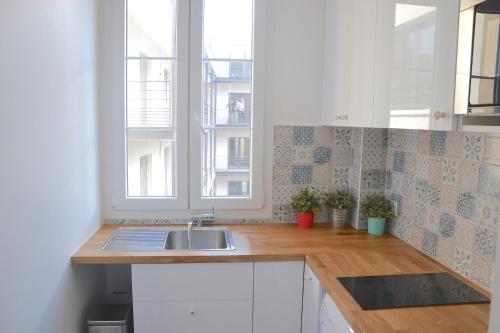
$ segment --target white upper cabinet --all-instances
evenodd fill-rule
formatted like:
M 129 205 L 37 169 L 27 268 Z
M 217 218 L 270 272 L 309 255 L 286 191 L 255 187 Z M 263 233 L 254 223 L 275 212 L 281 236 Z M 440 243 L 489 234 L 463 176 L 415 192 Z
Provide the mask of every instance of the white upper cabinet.
M 323 106 L 322 115 L 323 125 L 371 127 L 373 123 L 373 95 L 375 48 L 375 32 L 376 18 L 374 14 L 376 10 L 376 0 L 326 0 L 325 6 L 324 59 L 323 96 Z
M 366 127 L 452 130 L 456 129 L 456 120 L 453 113 L 458 28 L 459 0 L 326 0 L 323 119 L 325 125 Z
M 456 119 L 453 115 L 458 29 L 459 6 L 458 0 L 377 0 L 377 34 L 375 70 L 374 127 L 407 128 L 413 129 L 452 130 L 456 129 Z

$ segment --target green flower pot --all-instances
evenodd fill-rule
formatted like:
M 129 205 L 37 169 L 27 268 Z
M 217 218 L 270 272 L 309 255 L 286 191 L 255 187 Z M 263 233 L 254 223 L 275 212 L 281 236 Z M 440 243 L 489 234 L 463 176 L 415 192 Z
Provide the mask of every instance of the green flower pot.
M 383 235 L 384 233 L 386 219 L 384 218 L 380 218 L 368 217 L 368 234 L 373 235 Z

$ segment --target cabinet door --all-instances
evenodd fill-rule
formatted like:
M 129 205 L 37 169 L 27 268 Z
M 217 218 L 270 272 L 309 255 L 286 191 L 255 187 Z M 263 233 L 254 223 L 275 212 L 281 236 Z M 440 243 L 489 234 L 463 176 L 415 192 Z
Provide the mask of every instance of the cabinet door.
M 377 0 L 377 10 L 374 103 L 374 127 L 444 130 L 456 130 L 456 119 L 453 115 L 458 28 L 459 0 Z
M 324 53 L 323 102 L 322 119 L 323 125 L 336 126 L 373 127 L 373 95 L 375 52 L 376 0 L 326 0 L 325 7 Z
M 253 333 L 300 333 L 301 329 L 301 320 L 302 300 L 303 284 L 304 262 L 256 262 L 254 268 L 254 302 Z
M 195 333 L 199 332 L 208 333 L 233 332 L 244 333 L 252 333 L 252 300 L 232 300 L 230 301 L 203 301 L 199 302 L 195 301 L 175 302 L 134 302 L 134 332 L 139 333 Z
M 302 316 L 302 333 L 319 333 L 319 316 L 321 304 L 325 293 L 324 289 L 315 275 L 306 263 L 304 273 L 303 309 Z

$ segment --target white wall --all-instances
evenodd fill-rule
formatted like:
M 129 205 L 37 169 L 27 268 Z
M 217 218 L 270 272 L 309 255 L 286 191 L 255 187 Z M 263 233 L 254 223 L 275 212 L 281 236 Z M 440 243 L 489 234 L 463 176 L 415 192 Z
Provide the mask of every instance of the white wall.
M 268 0 L 266 11 L 266 85 L 265 89 L 264 132 L 264 189 L 265 205 L 261 210 L 217 212 L 219 217 L 241 217 L 243 212 L 247 218 L 270 218 L 272 214 L 272 179 L 273 125 L 297 125 L 310 126 L 319 125 L 321 121 L 321 112 L 324 0 Z M 110 128 L 113 124 L 112 116 L 113 102 L 111 98 L 113 87 L 108 85 L 101 88 L 102 97 L 101 127 L 102 133 L 102 167 L 103 218 L 161 218 L 186 216 L 186 212 L 143 210 L 119 210 L 112 207 L 112 195 L 111 170 L 109 158 L 109 152 L 113 151 L 113 145 L 110 138 Z M 119 28 L 120 13 L 113 12 L 112 3 L 119 0 L 101 0 L 103 21 L 101 26 L 102 48 L 101 58 L 107 66 L 99 79 L 104 82 L 112 82 L 113 73 L 109 70 L 117 60 L 113 58 L 112 40 L 119 40 L 123 35 Z
M 102 268 L 91 266 L 71 266 L 70 257 L 100 225 L 97 164 L 96 99 L 95 72 L 96 66 L 95 49 L 96 0 L 1 0 L 0 5 L 0 253 L 0 332 L 55 333 L 84 332 L 84 321 L 89 303 L 104 281 Z

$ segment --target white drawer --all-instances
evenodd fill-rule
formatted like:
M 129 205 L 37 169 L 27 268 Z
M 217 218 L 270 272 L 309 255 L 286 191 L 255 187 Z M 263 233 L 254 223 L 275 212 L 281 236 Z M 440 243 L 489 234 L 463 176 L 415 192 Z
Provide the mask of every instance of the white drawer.
M 132 265 L 133 301 L 183 301 L 194 300 L 199 301 L 212 300 L 253 299 L 253 263 L 209 263 L 207 264 L 172 264 Z
M 164 333 L 168 332 L 177 333 L 218 333 L 223 332 L 252 333 L 252 300 L 232 300 L 230 301 L 210 301 L 198 302 L 194 301 L 186 302 L 134 302 L 134 329 L 135 333 Z

